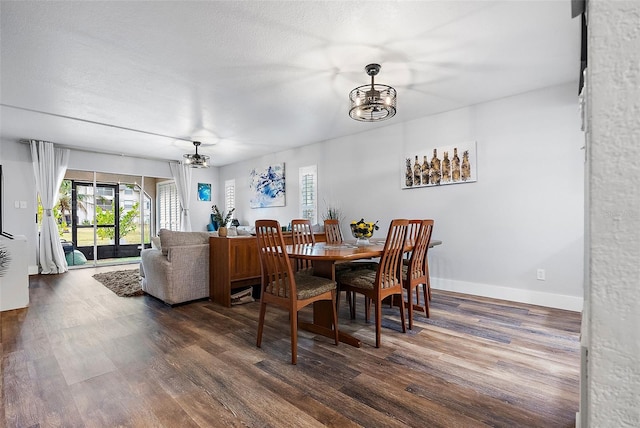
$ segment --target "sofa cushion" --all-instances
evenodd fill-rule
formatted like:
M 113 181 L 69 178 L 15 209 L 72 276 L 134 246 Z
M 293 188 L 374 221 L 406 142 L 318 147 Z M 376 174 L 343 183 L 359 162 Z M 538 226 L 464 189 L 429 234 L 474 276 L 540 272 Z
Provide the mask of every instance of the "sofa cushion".
M 209 242 L 210 233 L 204 232 L 183 232 L 173 231 L 166 229 L 161 229 L 159 233 L 161 244 L 161 250 L 163 255 L 167 255 L 170 247 L 191 245 L 206 244 Z

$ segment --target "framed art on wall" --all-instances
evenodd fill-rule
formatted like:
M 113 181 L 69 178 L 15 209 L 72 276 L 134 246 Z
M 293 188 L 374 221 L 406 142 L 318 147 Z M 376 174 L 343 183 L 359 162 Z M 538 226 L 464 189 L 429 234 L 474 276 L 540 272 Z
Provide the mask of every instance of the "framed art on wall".
M 263 169 L 252 169 L 250 173 L 250 208 L 276 207 L 285 206 L 285 178 L 284 163 L 277 163 L 279 164 L 270 165 Z
M 401 188 L 408 189 L 422 187 L 429 187 L 452 184 L 467 183 L 477 181 L 476 142 L 468 142 L 447 146 L 434 147 L 405 154 L 403 158 L 401 169 Z
M 198 183 L 197 191 L 197 195 L 198 201 L 211 201 L 211 184 L 209 183 Z

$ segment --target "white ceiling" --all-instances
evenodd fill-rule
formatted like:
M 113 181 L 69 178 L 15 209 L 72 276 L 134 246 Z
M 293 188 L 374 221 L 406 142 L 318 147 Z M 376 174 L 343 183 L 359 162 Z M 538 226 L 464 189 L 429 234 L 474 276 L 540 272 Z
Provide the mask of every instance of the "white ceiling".
M 212 156 L 212 164 L 219 166 L 276 151 L 356 133 L 374 128 L 574 80 L 578 89 L 580 20 L 571 18 L 570 1 L 475 1 L 378 2 L 374 1 L 307 1 L 117 2 L 1 2 L 1 138 L 6 139 L 42 139 L 70 147 L 163 159 L 177 159 L 194 148 L 188 140 L 202 141 L 200 152 Z M 369 81 L 363 66 L 374 61 L 383 66 L 375 81 L 393 86 L 398 90 L 398 113 L 393 119 L 373 124 L 354 121 L 348 115 L 348 91 Z

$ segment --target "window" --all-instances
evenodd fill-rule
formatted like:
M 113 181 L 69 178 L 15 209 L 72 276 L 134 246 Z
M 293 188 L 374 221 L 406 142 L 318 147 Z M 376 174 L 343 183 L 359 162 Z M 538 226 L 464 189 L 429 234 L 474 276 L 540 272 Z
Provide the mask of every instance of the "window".
M 115 196 L 115 189 L 108 187 L 96 187 L 96 206 L 100 208 L 104 211 L 113 211 L 113 203 Z
M 300 204 L 300 217 L 310 220 L 312 224 L 317 224 L 317 168 L 316 164 L 311 166 L 303 167 L 299 169 Z
M 180 231 L 180 207 L 175 182 L 171 181 L 157 183 L 157 208 L 158 212 L 157 216 L 158 222 L 158 231 L 163 228 L 176 231 Z
M 225 180 L 225 188 L 224 192 L 225 198 L 225 209 L 227 212 L 234 208 L 235 208 L 235 180 L 234 179 L 230 180 Z

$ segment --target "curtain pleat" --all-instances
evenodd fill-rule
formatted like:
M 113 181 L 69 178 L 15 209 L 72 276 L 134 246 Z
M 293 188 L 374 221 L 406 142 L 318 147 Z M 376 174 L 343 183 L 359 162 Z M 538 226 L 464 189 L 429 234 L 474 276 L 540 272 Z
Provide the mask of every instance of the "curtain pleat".
M 59 189 L 66 173 L 70 151 L 66 149 L 59 149 L 49 142 L 31 140 L 30 144 L 33 168 L 36 187 L 43 209 L 42 224 L 39 239 L 38 252 L 37 256 L 41 274 L 56 274 L 68 271 L 68 267 L 62 246 L 53 210 L 59 199 Z
M 180 229 L 182 231 L 192 231 L 191 219 L 189 211 L 190 199 L 190 192 L 192 177 L 192 169 L 188 166 L 182 163 L 171 162 L 170 165 L 171 172 L 176 184 L 178 198 L 181 206 Z

